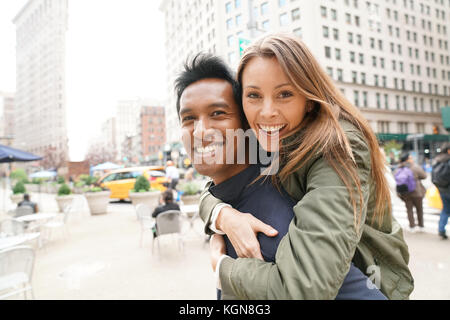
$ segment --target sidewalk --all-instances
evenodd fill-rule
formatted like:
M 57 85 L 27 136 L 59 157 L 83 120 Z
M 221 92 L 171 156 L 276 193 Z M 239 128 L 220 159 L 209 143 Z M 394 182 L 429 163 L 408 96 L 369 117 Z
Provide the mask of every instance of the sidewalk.
M 80 213 L 70 217 L 68 224 L 70 235 L 67 239 L 55 231 L 53 235 L 53 240 L 37 251 L 33 283 L 34 291 L 36 299 L 148 299 L 215 299 L 215 280 L 209 261 L 208 244 L 192 231 L 188 233 L 183 254 L 178 250 L 176 239 L 170 236 L 161 238 L 161 255 L 159 255 L 155 245 L 155 255 L 152 255 L 152 246 L 151 231 L 144 233 L 144 245 L 140 248 L 140 226 L 132 205 L 128 203 L 114 203 L 109 205 L 107 215 L 89 216 L 86 202 Z M 57 210 L 54 195 L 41 194 L 42 211 L 53 212 Z M 83 203 L 83 196 L 77 195 L 77 206 Z M 198 219 L 196 227 L 200 232 L 202 227 Z M 32 194 L 32 198 L 39 200 Z
M 66 239 L 55 232 L 53 240 L 37 252 L 33 283 L 36 299 L 62 300 L 69 299 L 105 299 L 118 300 L 135 299 L 139 300 L 148 299 L 174 300 L 183 299 L 200 299 L 215 300 L 215 281 L 209 260 L 208 245 L 195 233 L 191 231 L 186 238 L 184 255 L 178 251 L 176 242 L 169 237 L 161 241 L 162 255 L 152 255 L 152 241 L 150 232 L 145 233 L 144 246 L 140 247 L 140 228 L 132 205 L 128 203 L 110 203 L 107 215 L 90 216 L 82 196 L 76 195 L 81 214 L 74 215 L 69 220 L 70 236 Z M 446 241 L 440 240 L 437 235 L 428 233 L 415 233 L 403 232 L 409 247 L 411 271 L 415 280 L 415 288 L 410 299 L 450 299 L 450 279 L 449 275 L 450 267 L 450 240 Z M 43 210 L 53 212 L 57 211 L 54 195 L 42 194 L 41 198 Z M 196 220 L 197 231 L 202 231 L 202 221 Z

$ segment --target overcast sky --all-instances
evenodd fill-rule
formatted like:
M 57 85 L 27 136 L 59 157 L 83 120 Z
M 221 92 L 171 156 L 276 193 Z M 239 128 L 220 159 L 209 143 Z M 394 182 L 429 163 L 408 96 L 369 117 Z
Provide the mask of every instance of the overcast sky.
M 166 94 L 166 83 L 164 37 L 164 18 L 158 7 L 161 0 L 69 0 L 69 19 L 66 48 L 67 115 L 70 155 L 72 161 L 83 160 L 90 139 L 99 134 L 101 123 L 107 118 L 114 115 L 117 101 L 122 99 L 147 98 L 164 101 Z M 0 91 L 15 91 L 15 27 L 11 20 L 28 0 L 0 0 Z

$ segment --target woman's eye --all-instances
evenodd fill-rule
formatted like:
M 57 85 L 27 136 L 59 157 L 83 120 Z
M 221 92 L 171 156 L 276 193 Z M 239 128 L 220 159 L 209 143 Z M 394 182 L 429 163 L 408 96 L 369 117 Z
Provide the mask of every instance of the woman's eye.
M 286 98 L 294 96 L 293 95 L 293 93 L 289 91 L 284 91 L 282 92 L 278 95 L 282 98 Z
M 254 99 L 256 99 L 260 97 L 259 94 L 255 93 L 248 93 L 247 96 L 247 98 Z

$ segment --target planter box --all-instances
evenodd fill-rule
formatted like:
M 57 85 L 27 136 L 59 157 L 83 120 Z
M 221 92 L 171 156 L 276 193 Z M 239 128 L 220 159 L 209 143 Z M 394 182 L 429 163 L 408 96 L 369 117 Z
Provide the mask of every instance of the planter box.
M 197 195 L 182 195 L 180 198 L 184 206 L 185 205 L 189 205 L 198 204 L 200 199 L 200 194 L 195 194 Z
M 56 196 L 55 198 L 57 202 L 59 210 L 59 212 L 63 212 L 64 208 L 69 205 L 71 205 L 74 197 L 73 195 L 68 195 L 64 196 Z
M 89 209 L 90 209 L 91 215 L 95 215 L 106 214 L 110 198 L 109 199 L 111 192 L 109 191 L 103 191 L 99 192 L 88 192 L 84 193 L 84 195 L 87 201 Z
M 23 200 L 24 194 L 12 194 L 10 197 L 11 201 L 16 204 L 17 204 Z
M 151 192 L 129 192 L 129 197 L 132 202 L 133 205 L 135 206 L 140 203 L 143 203 L 147 205 L 151 208 L 153 209 L 159 205 L 159 200 L 161 193 L 160 191 L 153 191 Z

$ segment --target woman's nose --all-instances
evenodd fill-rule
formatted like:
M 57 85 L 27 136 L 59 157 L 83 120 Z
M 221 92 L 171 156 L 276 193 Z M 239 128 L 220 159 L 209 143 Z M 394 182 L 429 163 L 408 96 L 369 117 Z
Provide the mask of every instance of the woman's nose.
M 265 119 L 269 119 L 274 117 L 277 116 L 278 113 L 276 107 L 271 99 L 267 99 L 263 101 L 262 107 L 260 112 L 260 116 Z

